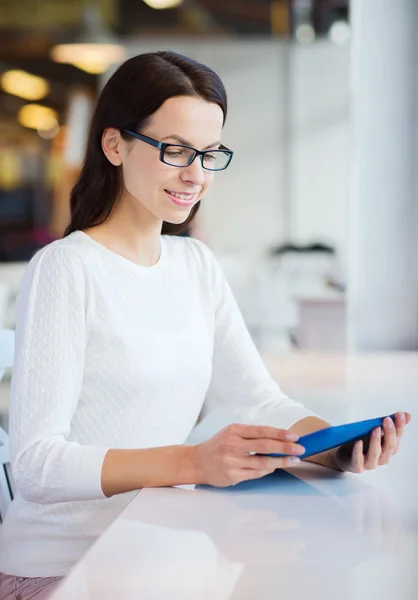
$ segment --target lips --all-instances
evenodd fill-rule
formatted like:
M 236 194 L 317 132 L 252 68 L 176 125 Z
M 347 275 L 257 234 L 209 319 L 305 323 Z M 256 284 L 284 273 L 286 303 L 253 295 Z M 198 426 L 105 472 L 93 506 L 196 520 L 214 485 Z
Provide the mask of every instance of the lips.
M 188 206 L 192 205 L 195 201 L 197 193 L 187 193 L 172 191 L 167 189 L 163 191 L 165 191 L 169 199 L 175 204 L 179 206 Z
M 174 191 L 170 190 L 165 190 L 171 195 L 173 195 L 183 201 L 190 201 L 195 195 L 195 193 L 179 192 Z

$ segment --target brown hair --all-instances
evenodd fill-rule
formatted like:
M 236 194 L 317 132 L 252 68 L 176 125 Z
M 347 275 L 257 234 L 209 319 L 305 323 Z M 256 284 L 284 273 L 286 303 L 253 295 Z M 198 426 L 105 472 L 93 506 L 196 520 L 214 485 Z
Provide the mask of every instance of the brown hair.
M 168 98 L 179 96 L 196 96 L 220 106 L 224 114 L 224 123 L 227 112 L 227 99 L 224 86 L 218 75 L 210 68 L 192 59 L 170 51 L 160 51 L 136 56 L 128 60 L 119 67 L 105 85 L 99 97 L 90 126 L 84 162 L 78 179 L 70 194 L 71 220 L 63 236 L 102 223 L 109 217 L 120 198 L 122 190 L 121 168 L 111 164 L 104 155 L 101 145 L 103 131 L 109 127 L 117 128 L 125 139 L 130 139 L 122 130 L 126 128 L 140 131 L 146 126 L 152 116 Z M 186 229 L 199 210 L 200 202 L 195 205 L 186 221 L 180 224 L 163 223 L 162 234 L 177 235 Z

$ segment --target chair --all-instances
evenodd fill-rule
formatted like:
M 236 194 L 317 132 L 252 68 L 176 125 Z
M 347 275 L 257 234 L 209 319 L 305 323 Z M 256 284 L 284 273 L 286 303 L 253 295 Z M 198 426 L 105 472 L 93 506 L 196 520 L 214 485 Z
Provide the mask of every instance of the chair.
M 12 475 L 9 454 L 8 437 L 5 431 L 0 427 L 0 524 L 3 520 L 7 509 L 13 498 L 14 487 L 14 483 Z
M 3 520 L 7 509 L 13 498 L 14 492 L 14 484 L 10 462 L 8 437 L 5 431 L 0 426 L 0 524 Z M 10 330 L 0 330 L 0 381 L 7 367 L 12 366 L 14 350 L 14 332 Z
M 13 362 L 14 352 L 14 331 L 7 329 L 0 329 L 0 382 L 6 369 L 12 366 Z
M 15 307 L 17 294 L 24 274 L 27 267 L 27 262 L 12 262 L 8 263 L 0 262 L 0 328 L 14 328 L 15 324 Z

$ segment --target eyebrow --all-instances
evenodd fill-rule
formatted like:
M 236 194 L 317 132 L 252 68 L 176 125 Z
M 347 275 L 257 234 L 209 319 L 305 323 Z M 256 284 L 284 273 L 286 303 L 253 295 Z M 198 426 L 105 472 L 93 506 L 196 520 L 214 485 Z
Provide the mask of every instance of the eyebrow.
M 188 146 L 193 147 L 189 142 L 177 135 L 170 135 L 163 138 L 162 137 L 162 141 L 169 140 L 175 140 L 179 142 L 180 144 Z M 221 145 L 221 141 L 217 141 L 209 145 L 202 149 L 205 150 L 210 149 L 217 145 Z

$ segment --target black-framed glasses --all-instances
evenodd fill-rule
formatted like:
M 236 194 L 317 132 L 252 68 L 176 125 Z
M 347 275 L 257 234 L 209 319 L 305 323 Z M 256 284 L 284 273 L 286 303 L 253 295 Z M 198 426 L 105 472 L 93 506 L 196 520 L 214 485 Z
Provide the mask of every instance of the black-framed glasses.
M 127 129 L 123 129 L 123 132 L 155 147 L 160 150 L 160 161 L 171 166 L 178 167 L 186 167 L 191 165 L 197 156 L 199 156 L 203 168 L 210 171 L 218 171 L 225 170 L 229 165 L 232 159 L 233 151 L 222 145 L 218 149 L 201 151 L 190 146 L 178 144 L 164 143 L 134 131 Z

